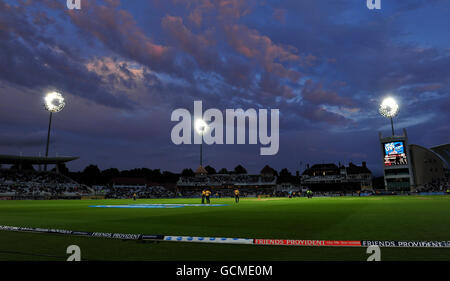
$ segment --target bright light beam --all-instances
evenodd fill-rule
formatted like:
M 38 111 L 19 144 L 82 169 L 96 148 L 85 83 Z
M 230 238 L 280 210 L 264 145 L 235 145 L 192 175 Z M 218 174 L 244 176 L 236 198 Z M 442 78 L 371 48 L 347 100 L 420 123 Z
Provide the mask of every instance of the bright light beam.
M 50 137 L 52 118 L 53 113 L 55 113 L 59 112 L 63 109 L 65 105 L 64 98 L 60 93 L 56 92 L 48 92 L 44 98 L 44 105 L 46 110 L 50 112 L 48 131 L 47 137 L 46 148 L 45 157 L 47 158 L 48 156 Z M 44 171 L 47 171 L 47 164 L 45 164 L 44 167 Z
M 44 98 L 45 103 L 44 104 L 47 111 L 54 113 L 61 111 L 64 107 L 65 105 L 64 98 L 60 93 L 56 92 L 49 92 L 51 93 L 47 93 L 47 94 Z
M 387 118 L 392 118 L 396 116 L 398 114 L 399 110 L 399 106 L 395 100 L 395 99 L 391 97 L 388 97 L 384 99 L 380 105 L 379 111 L 381 115 Z
M 194 126 L 197 133 L 201 135 L 202 139 L 200 145 L 200 166 L 203 166 L 203 134 L 207 131 L 209 127 L 207 123 L 202 119 L 197 119 L 195 122 Z
M 394 137 L 394 129 L 393 118 L 398 114 L 399 110 L 399 106 L 394 98 L 390 97 L 388 97 L 384 99 L 380 105 L 379 111 L 382 116 L 390 119 L 391 123 L 392 134 Z
M 195 122 L 195 131 L 196 129 L 197 133 L 202 134 L 206 132 L 209 128 L 208 124 L 203 120 L 201 119 L 197 119 Z

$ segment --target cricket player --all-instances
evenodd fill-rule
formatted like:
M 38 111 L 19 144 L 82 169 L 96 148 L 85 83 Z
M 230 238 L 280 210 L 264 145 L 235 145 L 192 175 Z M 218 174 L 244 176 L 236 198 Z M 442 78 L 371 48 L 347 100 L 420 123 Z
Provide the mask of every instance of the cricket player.
M 211 191 L 207 189 L 205 192 L 206 202 L 208 204 L 210 204 L 210 199 Z
M 239 203 L 239 190 L 237 189 L 234 190 L 235 203 Z
M 205 204 L 206 190 L 203 190 L 202 193 L 202 204 Z

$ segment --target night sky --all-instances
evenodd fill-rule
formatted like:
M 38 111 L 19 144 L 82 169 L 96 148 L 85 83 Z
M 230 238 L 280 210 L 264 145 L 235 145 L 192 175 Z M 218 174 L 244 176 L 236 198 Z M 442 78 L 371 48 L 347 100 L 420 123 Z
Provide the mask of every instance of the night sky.
M 259 172 L 266 163 L 277 169 L 288 167 L 293 173 L 308 163 L 360 163 L 364 160 L 375 174 L 380 174 L 382 168 L 378 132 L 390 135 L 390 122 L 378 114 L 378 105 L 385 96 L 392 95 L 399 101 L 400 111 L 394 122 L 397 132 L 407 127 L 410 142 L 427 147 L 450 142 L 450 4 L 448 0 L 382 1 L 382 10 L 368 10 L 365 0 L 307 0 L 275 1 L 201 0 L 107 1 L 81 0 L 81 10 L 67 10 L 66 0 L 16 1 L 0 0 L 0 154 L 44 155 L 49 113 L 43 107 L 43 96 L 49 91 L 56 90 L 64 95 L 67 104 L 64 110 L 54 115 L 50 156 L 73 155 L 81 158 L 67 166 L 75 172 L 92 163 L 103 169 L 114 167 L 125 169 L 144 167 L 179 172 L 184 168 L 197 168 L 199 160 L 199 145 L 174 145 L 169 137 L 175 122 L 170 121 L 172 111 L 180 107 L 193 111 L 194 100 L 202 100 L 204 109 L 251 108 L 280 109 L 280 150 L 275 156 L 259 156 L 260 145 L 204 145 L 204 163 L 219 169 L 223 167 L 230 169 L 241 163 L 250 172 Z

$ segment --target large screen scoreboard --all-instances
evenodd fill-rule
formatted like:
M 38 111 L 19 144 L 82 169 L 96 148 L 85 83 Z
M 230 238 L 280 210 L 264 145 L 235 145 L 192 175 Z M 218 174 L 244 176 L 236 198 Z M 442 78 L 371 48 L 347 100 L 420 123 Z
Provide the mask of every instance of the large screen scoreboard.
M 407 165 L 407 162 L 406 149 L 403 141 L 399 141 L 395 142 L 391 142 L 385 143 L 383 144 L 384 148 L 384 162 L 385 166 L 403 165 Z

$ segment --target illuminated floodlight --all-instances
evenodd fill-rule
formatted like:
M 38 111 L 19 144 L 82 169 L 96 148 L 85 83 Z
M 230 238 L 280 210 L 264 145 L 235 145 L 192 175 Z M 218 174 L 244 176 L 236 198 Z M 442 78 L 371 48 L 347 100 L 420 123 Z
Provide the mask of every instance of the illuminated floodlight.
M 50 113 L 47 138 L 46 147 L 45 157 L 47 158 L 48 156 L 50 137 L 52 118 L 53 113 L 55 113 L 59 112 L 64 108 L 65 104 L 64 98 L 60 93 L 56 92 L 48 92 L 44 98 L 44 105 L 46 110 L 50 112 Z M 44 165 L 44 170 L 47 171 L 47 164 Z
M 393 118 L 398 114 L 399 110 L 399 106 L 394 98 L 390 97 L 388 97 L 384 99 L 380 105 L 379 111 L 382 116 L 390 119 L 391 123 L 392 134 L 394 137 L 394 129 Z
M 201 119 L 197 119 L 195 122 L 195 128 L 198 133 L 201 134 L 205 133 L 208 129 L 209 127 L 207 123 L 203 120 Z
M 52 113 L 60 112 L 64 107 L 65 105 L 64 97 L 59 93 L 57 92 L 51 92 L 47 94 L 44 99 L 45 103 L 44 103 L 46 110 L 47 110 Z
M 202 119 L 197 119 L 195 122 L 194 126 L 197 133 L 201 135 L 202 139 L 200 145 L 200 166 L 203 166 L 203 135 L 209 128 L 208 124 Z
M 399 106 L 395 100 L 395 99 L 391 97 L 388 97 L 384 99 L 380 105 L 379 111 L 381 115 L 387 118 L 392 118 L 396 116 L 398 114 L 399 110 Z

